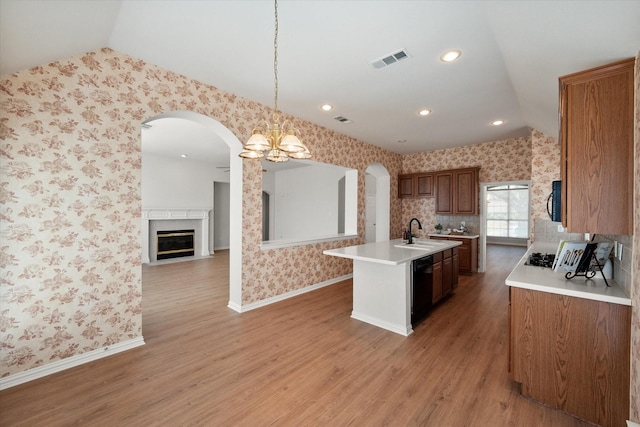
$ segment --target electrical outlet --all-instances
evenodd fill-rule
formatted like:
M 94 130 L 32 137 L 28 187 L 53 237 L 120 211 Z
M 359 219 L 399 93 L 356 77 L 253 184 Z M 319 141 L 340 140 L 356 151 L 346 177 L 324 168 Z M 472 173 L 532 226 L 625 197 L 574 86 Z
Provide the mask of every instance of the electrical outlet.
M 585 241 L 588 241 L 586 242 L 590 241 L 590 233 L 585 233 L 584 236 Z
M 558 232 L 563 232 L 567 231 L 565 229 L 562 225 L 563 224 L 558 224 L 557 229 Z

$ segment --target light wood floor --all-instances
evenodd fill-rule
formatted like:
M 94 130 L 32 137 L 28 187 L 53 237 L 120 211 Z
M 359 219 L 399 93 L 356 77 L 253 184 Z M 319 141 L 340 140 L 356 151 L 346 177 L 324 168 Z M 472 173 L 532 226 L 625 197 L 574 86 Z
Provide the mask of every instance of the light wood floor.
M 350 280 L 240 315 L 228 308 L 228 258 L 224 252 L 211 259 L 143 267 L 143 334 L 147 345 L 0 392 L 0 424 L 4 426 L 156 426 L 266 426 L 405 426 L 587 426 L 579 420 L 521 397 L 507 375 L 507 288 L 503 281 L 523 253 L 523 249 L 491 245 L 488 252 L 488 273 L 464 277 L 454 295 L 434 310 L 407 338 L 350 318 L 351 286 Z

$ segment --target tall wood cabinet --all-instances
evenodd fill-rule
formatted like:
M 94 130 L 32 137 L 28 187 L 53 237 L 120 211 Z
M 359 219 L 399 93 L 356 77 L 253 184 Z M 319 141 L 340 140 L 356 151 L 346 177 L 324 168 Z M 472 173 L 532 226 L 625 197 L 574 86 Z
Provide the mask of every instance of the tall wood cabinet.
M 562 222 L 569 232 L 628 235 L 632 234 L 633 222 L 632 209 L 633 193 L 633 110 L 634 58 L 564 76 L 559 78 L 560 90 L 560 129 L 562 196 Z
M 446 171 L 439 171 L 435 173 L 436 210 L 436 214 L 447 215 L 478 215 L 479 211 L 478 195 L 479 193 L 479 168 L 466 168 Z

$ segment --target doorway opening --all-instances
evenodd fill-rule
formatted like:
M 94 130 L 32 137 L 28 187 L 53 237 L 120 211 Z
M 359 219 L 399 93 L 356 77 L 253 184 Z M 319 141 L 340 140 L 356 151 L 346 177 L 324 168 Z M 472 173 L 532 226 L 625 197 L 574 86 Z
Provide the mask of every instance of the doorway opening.
M 207 141 L 208 147 L 198 147 L 203 150 L 216 148 L 218 153 L 222 152 L 220 160 L 225 165 L 225 172 L 217 172 L 228 176 L 229 188 L 229 298 L 228 307 L 240 312 L 241 308 L 241 280 L 242 258 L 241 250 L 242 204 L 242 161 L 238 155 L 243 145 L 232 132 L 215 119 L 197 113 L 185 111 L 172 111 L 152 117 L 144 121 L 142 139 L 143 152 L 142 173 L 143 177 L 142 200 L 143 209 L 160 207 L 166 209 L 177 207 L 188 210 L 189 205 L 202 198 L 206 200 L 213 197 L 211 186 L 212 180 L 209 175 L 197 182 L 171 182 L 172 188 L 178 188 L 173 193 L 176 197 L 170 201 L 162 195 L 167 186 L 157 185 L 145 177 L 147 172 L 146 167 L 152 161 L 145 161 L 145 146 L 148 142 L 149 135 L 153 128 L 153 123 L 163 119 L 180 119 L 189 123 L 193 129 L 195 123 L 201 129 L 208 133 Z M 189 135 L 179 135 L 171 142 L 163 145 L 164 153 L 156 153 L 158 162 L 166 164 L 168 157 L 173 163 L 190 158 L 182 150 L 186 148 L 185 141 L 189 140 Z M 214 237 L 209 243 L 209 250 L 213 253 Z M 196 195 L 197 188 L 207 188 Z M 214 205 L 212 199 L 204 208 Z M 211 170 L 219 170 L 211 163 Z M 173 174 L 172 179 L 179 178 L 178 174 Z M 214 230 L 213 223 L 211 229 Z
M 382 164 L 375 163 L 368 166 L 365 171 L 365 243 L 385 241 L 390 239 L 390 176 L 387 170 Z
M 480 224 L 479 261 L 478 270 L 482 272 L 486 271 L 486 264 L 487 244 L 496 244 L 527 247 L 529 238 L 531 210 L 530 205 L 531 191 L 530 181 L 510 181 L 502 182 L 481 183 Z

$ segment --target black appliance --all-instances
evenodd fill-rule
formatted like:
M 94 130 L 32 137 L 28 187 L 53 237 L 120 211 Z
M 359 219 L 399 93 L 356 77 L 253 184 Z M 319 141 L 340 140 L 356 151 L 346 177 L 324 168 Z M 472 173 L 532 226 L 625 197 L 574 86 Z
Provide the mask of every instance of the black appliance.
M 555 254 L 549 254 L 537 253 L 533 252 L 535 253 L 531 253 L 528 259 L 525 263 L 525 265 L 540 266 L 538 267 L 552 268 L 555 257 Z
M 433 256 L 429 255 L 412 261 L 412 291 L 411 320 L 412 324 L 426 315 L 431 307 L 432 303 L 433 281 Z
M 552 191 L 549 195 L 547 201 L 547 211 L 550 218 L 553 222 L 562 222 L 561 213 L 561 193 L 562 181 L 552 181 Z

